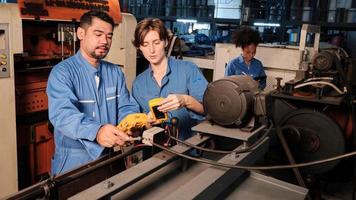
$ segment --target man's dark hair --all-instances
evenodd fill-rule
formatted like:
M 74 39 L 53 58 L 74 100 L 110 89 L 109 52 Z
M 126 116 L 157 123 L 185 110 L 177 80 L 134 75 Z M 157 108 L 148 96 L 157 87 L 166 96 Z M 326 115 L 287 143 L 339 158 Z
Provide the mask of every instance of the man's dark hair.
M 112 25 L 113 29 L 114 27 L 114 21 L 106 12 L 100 11 L 88 11 L 81 16 L 80 21 L 80 27 L 85 28 L 88 26 L 90 26 L 92 23 L 92 19 L 96 17 L 97 18 L 106 22 Z
M 254 30 L 253 29 L 248 27 L 244 27 L 244 28 L 236 30 L 233 36 L 233 43 L 238 47 L 244 48 L 252 44 L 256 45 L 256 46 L 261 42 L 261 38 L 258 31 Z

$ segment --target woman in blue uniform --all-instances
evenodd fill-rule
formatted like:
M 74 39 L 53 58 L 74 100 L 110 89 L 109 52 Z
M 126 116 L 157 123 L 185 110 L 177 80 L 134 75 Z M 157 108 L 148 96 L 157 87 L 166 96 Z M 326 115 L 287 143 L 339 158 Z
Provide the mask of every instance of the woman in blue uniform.
M 148 104 L 149 100 L 160 97 L 164 98 L 159 105 L 158 110 L 164 112 L 168 112 L 169 117 L 178 117 L 179 139 L 185 139 L 192 136 L 191 127 L 197 124 L 198 121 L 203 119 L 204 113 L 204 109 L 202 103 L 203 94 L 207 86 L 207 82 L 198 67 L 194 64 L 190 62 L 167 57 L 165 51 L 168 44 L 168 32 L 161 20 L 152 18 L 147 18 L 138 23 L 135 31 L 133 44 L 143 55 L 149 61 L 149 68 L 139 75 L 134 81 L 132 91 L 133 96 L 139 104 L 143 112 L 149 113 L 150 109 Z
M 241 47 L 242 53 L 241 55 L 235 58 L 228 63 L 225 72 L 225 76 L 238 75 L 246 75 L 251 76 L 255 80 L 259 82 L 259 88 L 263 90 L 266 86 L 266 75 L 262 64 L 259 60 L 254 57 L 256 53 L 256 49 L 261 40 L 259 32 L 254 30 L 250 28 L 245 28 L 241 30 L 234 33 L 233 42 L 237 47 Z

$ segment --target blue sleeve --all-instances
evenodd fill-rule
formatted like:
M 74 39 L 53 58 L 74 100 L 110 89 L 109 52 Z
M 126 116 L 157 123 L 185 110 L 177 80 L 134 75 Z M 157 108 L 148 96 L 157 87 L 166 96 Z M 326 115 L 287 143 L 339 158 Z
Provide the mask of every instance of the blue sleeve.
M 233 65 L 231 61 L 227 64 L 227 65 L 225 69 L 225 77 L 228 76 L 234 75 L 233 69 Z
M 121 80 L 118 84 L 117 90 L 118 89 L 117 93 L 119 94 L 118 103 L 118 123 L 125 117 L 129 114 L 134 113 L 139 113 L 140 111 L 139 106 L 135 99 L 132 96 L 127 89 L 124 75 L 120 69 L 120 75 L 119 79 Z
M 96 135 L 98 130 L 101 126 L 101 124 L 85 114 L 80 112 L 78 108 L 78 99 L 74 92 L 74 87 L 71 81 L 69 72 L 59 66 L 53 69 L 49 77 L 47 87 L 47 92 L 49 104 L 49 118 L 54 127 L 66 136 L 71 138 L 75 140 L 79 139 L 83 139 L 93 141 L 96 139 Z
M 208 82 L 207 81 L 200 70 L 195 64 L 191 63 L 192 67 L 190 69 L 188 81 L 188 87 L 189 95 L 193 97 L 202 104 L 203 100 L 204 93 L 207 87 Z M 204 116 L 196 113 L 190 110 L 188 110 L 191 118 L 199 120 L 203 120 L 204 118 Z

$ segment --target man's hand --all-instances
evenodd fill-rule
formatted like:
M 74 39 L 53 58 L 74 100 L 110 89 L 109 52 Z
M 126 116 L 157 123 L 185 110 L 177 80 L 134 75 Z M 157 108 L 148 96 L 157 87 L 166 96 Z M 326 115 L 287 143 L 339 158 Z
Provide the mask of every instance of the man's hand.
M 96 139 L 99 144 L 104 147 L 112 147 L 118 145 L 123 146 L 129 138 L 129 136 L 117 128 L 117 127 L 110 124 L 106 124 L 100 128 L 97 134 Z
M 180 108 L 185 107 L 187 103 L 187 98 L 186 100 L 187 95 L 179 94 L 170 94 L 164 99 L 160 102 L 160 106 L 158 108 L 159 111 L 166 112 L 179 109 Z

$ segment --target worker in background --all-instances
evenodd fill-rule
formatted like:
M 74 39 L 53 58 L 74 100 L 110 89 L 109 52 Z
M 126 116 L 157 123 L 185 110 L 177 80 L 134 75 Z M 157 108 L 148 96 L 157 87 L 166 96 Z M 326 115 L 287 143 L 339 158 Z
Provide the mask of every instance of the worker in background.
M 80 25 L 77 30 L 77 36 L 80 41 L 80 50 L 73 56 L 57 64 L 52 70 L 48 80 L 47 93 L 49 101 L 49 118 L 54 127 L 55 151 L 52 162 L 52 175 L 56 175 L 67 171 L 93 160 L 108 152 L 108 149 L 116 145 L 123 145 L 129 136 L 115 127 L 127 114 L 139 112 L 139 107 L 137 103 L 129 93 L 126 87 L 124 75 L 120 68 L 117 65 L 101 60 L 107 55 L 111 45 L 113 34 L 114 22 L 112 18 L 104 12 L 96 11 L 91 11 L 84 14 L 80 20 Z
M 142 112 L 149 113 L 150 109 L 148 104 L 149 100 L 159 97 L 165 98 L 159 104 L 158 110 L 162 112 L 168 112 L 169 118 L 176 117 L 179 119 L 179 139 L 185 139 L 192 136 L 191 127 L 197 124 L 198 121 L 203 119 L 204 113 L 204 109 L 202 103 L 203 94 L 207 86 L 207 82 L 198 67 L 191 62 L 166 57 L 165 50 L 168 44 L 168 33 L 163 22 L 159 19 L 148 18 L 139 22 L 135 30 L 133 44 L 143 55 L 149 61 L 149 67 L 136 78 L 133 83 L 132 94 L 139 104 L 141 108 Z
M 261 42 L 261 39 L 258 31 L 256 31 L 250 28 L 244 28 L 241 30 L 235 32 L 233 38 L 233 42 L 237 47 L 241 47 L 242 53 L 241 55 L 235 58 L 228 63 L 225 72 L 225 76 L 238 75 L 246 75 L 251 76 L 255 80 L 259 82 L 259 88 L 263 90 L 266 86 L 266 75 L 262 63 L 258 59 L 254 58 L 258 44 Z
M 345 50 L 348 55 L 351 56 L 351 52 L 349 48 L 347 47 L 346 43 L 346 39 L 344 35 L 345 34 L 339 33 L 341 34 L 338 34 L 331 36 L 331 38 L 329 42 L 330 44 L 334 46 L 339 47 Z

